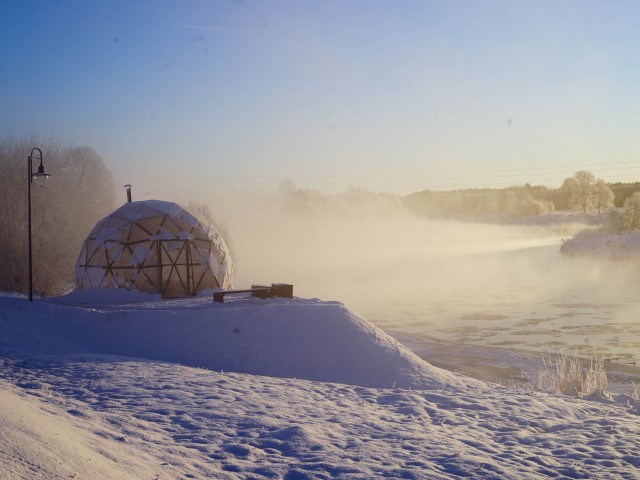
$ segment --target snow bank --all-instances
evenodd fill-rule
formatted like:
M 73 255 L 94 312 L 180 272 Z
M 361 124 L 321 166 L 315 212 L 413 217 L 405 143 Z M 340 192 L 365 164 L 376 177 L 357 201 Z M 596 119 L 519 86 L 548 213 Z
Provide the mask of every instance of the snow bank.
M 569 255 L 583 255 L 602 258 L 618 259 L 633 258 L 640 258 L 640 232 L 636 231 L 623 234 L 616 234 L 604 229 L 594 230 L 585 230 L 578 233 L 571 239 L 564 242 L 561 247 L 561 253 Z
M 248 373 L 275 377 L 294 378 L 381 388 L 439 388 L 452 385 L 461 387 L 482 384 L 428 364 L 384 332 L 350 311 L 342 303 L 297 299 L 236 299 L 224 304 L 213 303 L 210 297 L 168 301 L 135 293 L 119 292 L 112 297 L 113 303 L 94 304 L 96 292 L 88 292 L 86 296 L 78 293 L 63 297 L 37 300 L 31 305 L 21 297 L 0 296 L 0 345 L 10 348 L 45 353 L 88 353 L 111 354 L 172 362 L 217 371 Z

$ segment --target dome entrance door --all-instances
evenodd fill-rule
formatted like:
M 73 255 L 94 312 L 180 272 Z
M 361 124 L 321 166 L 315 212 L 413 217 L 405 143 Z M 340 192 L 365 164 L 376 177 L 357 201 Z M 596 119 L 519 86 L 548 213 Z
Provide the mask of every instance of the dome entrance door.
M 195 294 L 193 282 L 193 269 L 191 261 L 191 246 L 189 240 L 158 240 L 159 264 L 162 296 L 166 298 L 172 298 L 181 297 Z

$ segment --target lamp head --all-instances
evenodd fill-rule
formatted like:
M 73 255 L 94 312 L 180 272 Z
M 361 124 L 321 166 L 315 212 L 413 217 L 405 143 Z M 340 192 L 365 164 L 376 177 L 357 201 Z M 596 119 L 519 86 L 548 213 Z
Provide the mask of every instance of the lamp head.
M 38 147 L 32 148 L 32 150 L 28 158 L 29 162 L 29 171 L 31 175 L 30 182 L 36 181 L 37 186 L 43 188 L 47 180 L 51 175 L 46 173 L 44 169 L 42 151 Z M 33 173 L 32 169 L 32 165 L 34 153 L 38 153 L 39 155 L 40 164 L 36 173 Z
M 37 172 L 32 174 L 32 178 L 38 186 L 38 187 L 43 188 L 46 183 L 46 182 L 51 175 L 45 172 L 44 169 L 42 162 L 42 158 Z

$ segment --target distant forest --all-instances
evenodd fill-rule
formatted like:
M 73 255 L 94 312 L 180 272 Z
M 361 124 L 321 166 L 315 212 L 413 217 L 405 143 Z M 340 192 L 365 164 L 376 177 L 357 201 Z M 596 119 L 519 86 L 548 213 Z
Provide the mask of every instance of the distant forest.
M 640 182 L 624 183 L 619 182 L 607 184 L 597 180 L 591 175 L 591 180 L 587 190 L 581 190 L 582 186 L 572 185 L 569 178 L 558 188 L 527 185 L 499 189 L 465 189 L 449 191 L 434 191 L 426 190 L 411 194 L 403 198 L 403 202 L 408 209 L 415 213 L 430 216 L 471 216 L 487 214 L 504 214 L 512 216 L 537 215 L 557 210 L 575 210 L 584 213 L 603 213 L 613 207 L 623 207 L 627 199 L 635 192 L 640 191 Z M 577 196 L 586 199 L 581 204 Z M 576 172 L 581 173 L 590 175 L 586 172 Z
M 622 207 L 627 199 L 635 192 L 640 191 L 640 182 L 624 183 L 619 182 L 615 183 L 610 183 L 609 186 L 614 194 L 614 205 L 617 207 Z
M 437 218 L 473 218 L 498 215 L 517 217 L 543 214 L 559 210 L 571 210 L 585 214 L 607 214 L 611 217 L 615 216 L 617 210 L 631 209 L 631 204 L 638 204 L 638 222 L 640 226 L 640 192 L 640 182 L 624 183 L 607 183 L 586 171 L 580 171 L 565 180 L 559 188 L 551 188 L 527 184 L 499 189 L 463 189 L 447 191 L 437 191 L 425 190 L 404 196 L 374 192 L 350 186 L 345 193 L 329 195 L 316 190 L 298 188 L 292 180 L 285 180 L 280 184 L 279 197 L 282 207 L 289 213 L 301 215 L 314 215 L 339 211 L 343 215 L 360 215 L 367 213 L 378 215 L 395 215 L 404 211 L 421 216 Z M 631 202 L 632 197 L 637 197 L 637 201 Z

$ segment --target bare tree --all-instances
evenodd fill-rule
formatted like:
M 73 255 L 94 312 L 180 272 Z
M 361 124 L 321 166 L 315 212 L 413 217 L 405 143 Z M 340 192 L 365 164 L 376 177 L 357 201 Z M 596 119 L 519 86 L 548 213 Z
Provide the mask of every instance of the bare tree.
M 33 137 L 18 140 L 14 139 L 0 140 L 0 166 L 4 174 L 0 177 L 0 200 L 3 210 L 0 220 L 0 290 L 25 291 L 27 287 L 27 180 L 27 157 L 33 146 L 39 146 L 43 153 L 43 159 L 47 172 L 54 176 L 44 189 L 32 188 L 32 213 L 34 289 L 39 294 L 53 294 L 60 293 L 72 284 L 75 261 L 84 238 L 96 222 L 112 210 L 114 205 L 114 187 L 112 175 L 98 154 L 89 147 L 65 146 L 52 140 L 47 141 Z

